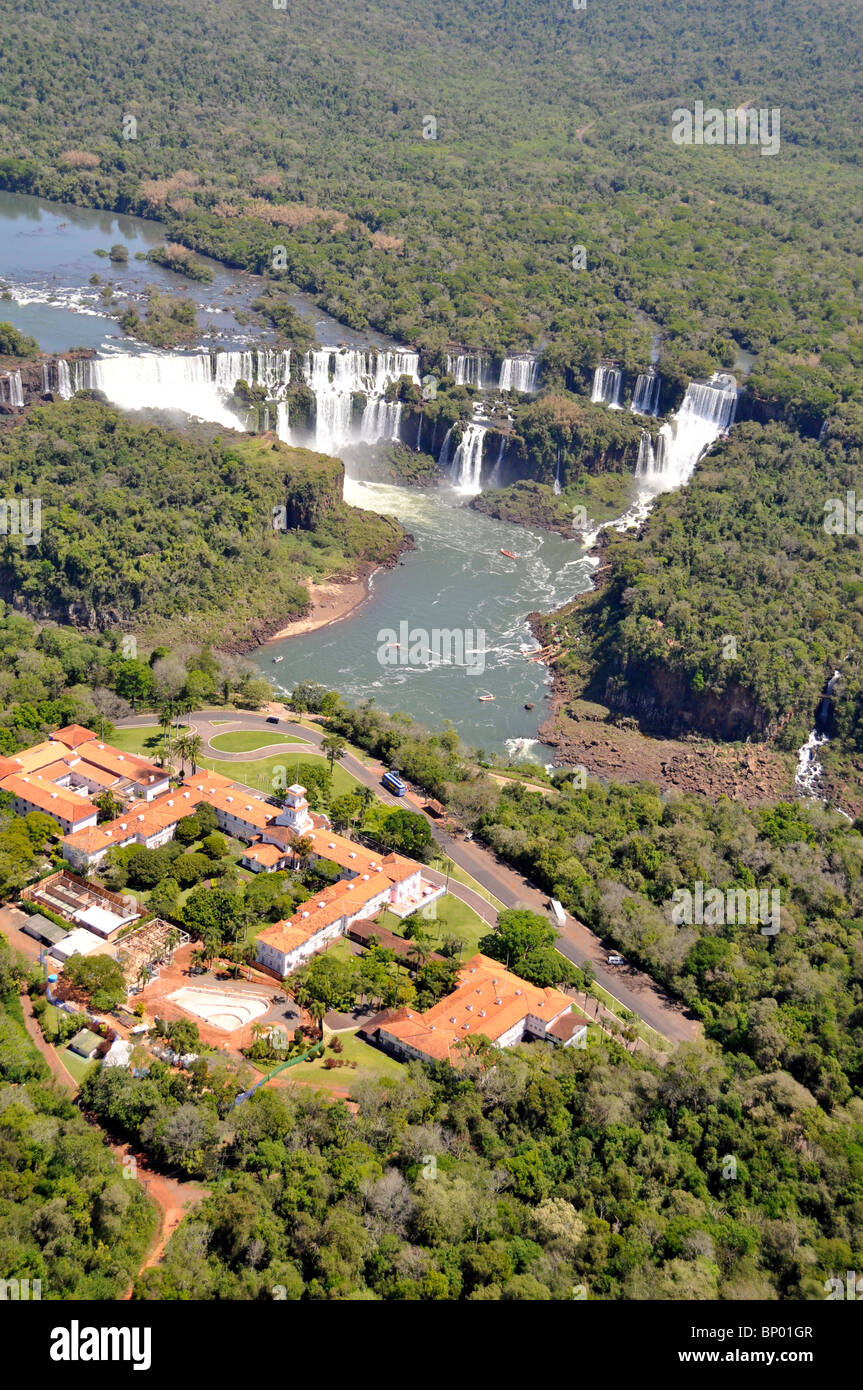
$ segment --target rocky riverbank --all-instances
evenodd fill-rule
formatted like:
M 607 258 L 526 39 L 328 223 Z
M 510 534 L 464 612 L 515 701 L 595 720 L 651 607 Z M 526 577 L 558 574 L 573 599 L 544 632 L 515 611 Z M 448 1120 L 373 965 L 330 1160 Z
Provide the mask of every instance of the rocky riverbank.
M 715 800 L 723 796 L 752 805 L 794 797 L 794 757 L 761 744 L 717 744 L 698 738 L 671 739 L 650 737 L 640 733 L 631 720 L 617 721 L 606 707 L 582 701 L 567 702 L 560 690 L 552 694 L 551 712 L 538 729 L 538 738 L 555 749 L 558 763 L 585 767 L 588 774 L 606 780 L 632 783 L 649 780 L 662 790 L 696 792 Z

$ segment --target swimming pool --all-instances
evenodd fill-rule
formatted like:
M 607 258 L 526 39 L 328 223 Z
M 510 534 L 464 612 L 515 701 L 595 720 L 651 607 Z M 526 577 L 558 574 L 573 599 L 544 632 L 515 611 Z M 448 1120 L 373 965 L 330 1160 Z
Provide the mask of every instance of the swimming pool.
M 270 999 L 264 996 L 223 989 L 212 989 L 190 986 L 184 986 L 167 997 L 185 1011 L 202 1019 L 207 1023 L 224 1031 L 235 1031 L 264 1014 L 270 1008 Z

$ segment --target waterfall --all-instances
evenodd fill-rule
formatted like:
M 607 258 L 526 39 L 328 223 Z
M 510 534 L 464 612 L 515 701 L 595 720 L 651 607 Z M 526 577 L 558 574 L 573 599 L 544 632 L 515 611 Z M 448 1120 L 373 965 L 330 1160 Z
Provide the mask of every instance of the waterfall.
M 643 476 L 652 475 L 657 469 L 653 445 L 649 431 L 643 429 L 640 438 L 636 469 L 636 475 Z
M 264 388 L 276 405 L 276 427 L 279 437 L 292 444 L 306 445 L 333 454 L 353 442 L 397 439 L 401 424 L 402 404 L 384 400 L 385 393 L 403 374 L 419 385 L 419 354 L 403 349 L 369 350 L 314 349 L 302 358 L 298 377 L 314 392 L 316 407 L 311 441 L 300 431 L 293 435 L 285 395 L 291 382 L 291 352 L 259 348 L 223 351 L 121 353 L 69 363 L 59 358 L 43 381 L 56 377 L 56 393 L 66 398 L 79 389 L 99 389 L 114 404 L 129 411 L 149 407 L 178 410 L 234 429 L 243 427 L 229 405 L 237 379 Z M 366 397 L 360 421 L 355 426 L 355 397 Z
M 656 444 L 655 461 L 655 470 L 656 474 L 662 474 L 666 471 L 669 462 L 671 445 L 673 438 L 672 426 L 666 422 L 660 429 Z
M 364 443 L 373 443 L 379 440 L 397 440 L 399 436 L 402 407 L 401 402 L 389 403 L 381 397 L 369 397 L 364 409 L 360 429 L 360 441 Z
M 840 675 L 839 670 L 834 670 L 833 675 L 826 683 L 815 714 L 815 726 L 798 752 L 798 760 L 795 775 L 795 786 L 800 796 L 819 797 L 823 768 L 818 753 L 819 749 L 829 742 L 829 729 L 831 725 L 834 690 Z
M 438 461 L 440 467 L 447 467 L 450 461 L 450 453 L 452 430 L 452 426 L 446 431 Z
M 451 480 L 454 486 L 463 492 L 475 494 L 481 492 L 481 477 L 484 440 L 488 428 L 473 422 L 466 427 L 454 457 L 451 473 Z
M 177 353 L 173 352 L 114 354 L 77 362 L 74 383 L 69 383 L 67 362 L 57 361 L 57 385 L 59 395 L 67 388 L 100 390 L 114 404 L 123 409 L 135 410 L 149 407 L 176 410 L 235 429 L 239 427 L 237 417 L 227 406 L 237 380 L 242 378 L 250 385 L 260 385 L 274 393 L 285 390 L 290 380 L 290 352 L 259 349 L 242 351 Z
M 638 375 L 630 408 L 633 413 L 652 416 L 656 416 L 658 412 L 661 383 L 661 376 L 654 371 Z
M 422 434 L 423 420 L 424 418 L 422 412 L 420 411 L 418 423 L 417 441 L 415 447 L 417 452 L 422 452 Z
M 716 373 L 708 383 L 690 383 L 680 408 L 659 430 L 654 453 L 647 430 L 641 435 L 636 471 L 653 491 L 673 490 L 687 483 L 701 455 L 733 422 L 736 409 L 737 387 L 735 379 L 728 374 Z
M 20 371 L 13 372 L 8 373 L 4 378 L 0 378 L 0 403 L 7 403 L 12 406 L 24 407 L 23 383 Z
M 397 438 L 402 413 L 400 404 L 382 401 L 385 391 L 404 375 L 419 385 L 419 354 L 403 349 L 373 351 L 320 349 L 307 353 L 303 361 L 303 377 L 316 397 L 316 413 L 314 447 L 324 452 L 333 453 L 357 440 L 357 432 L 353 427 L 354 396 L 364 395 L 367 399 L 359 429 L 359 438 L 366 443 Z
M 619 400 L 622 380 L 622 374 L 620 370 L 612 367 L 604 366 L 598 366 L 595 370 L 592 387 L 591 399 L 592 403 L 607 403 L 611 408 L 619 409 L 621 404 Z
M 537 357 L 527 356 L 504 358 L 501 365 L 498 387 L 500 391 L 517 391 L 525 393 L 535 393 L 538 388 L 539 363 Z
M 64 359 L 58 359 L 57 363 L 58 393 L 64 400 L 71 399 L 74 393 L 74 388 L 71 380 L 69 363 Z
M 560 496 L 562 491 L 560 480 L 560 448 L 558 448 L 557 453 L 555 475 L 553 487 L 555 496 Z
M 501 487 L 501 473 L 506 447 L 506 436 L 501 434 L 499 438 L 499 446 L 497 456 L 488 485 L 492 489 Z
M 488 359 L 479 354 L 464 354 L 453 356 L 447 355 L 447 373 L 454 377 L 456 385 L 469 385 L 479 389 L 484 389 L 493 384 L 488 381 L 487 374 Z

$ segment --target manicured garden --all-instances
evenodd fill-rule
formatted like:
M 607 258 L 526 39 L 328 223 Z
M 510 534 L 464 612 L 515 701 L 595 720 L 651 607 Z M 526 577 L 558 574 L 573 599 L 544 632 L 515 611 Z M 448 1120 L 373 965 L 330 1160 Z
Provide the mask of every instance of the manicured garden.
M 246 752 L 283 743 L 291 743 L 304 744 L 304 740 L 280 731 L 275 725 L 269 730 L 235 730 L 215 735 L 210 741 L 212 747 L 224 752 Z

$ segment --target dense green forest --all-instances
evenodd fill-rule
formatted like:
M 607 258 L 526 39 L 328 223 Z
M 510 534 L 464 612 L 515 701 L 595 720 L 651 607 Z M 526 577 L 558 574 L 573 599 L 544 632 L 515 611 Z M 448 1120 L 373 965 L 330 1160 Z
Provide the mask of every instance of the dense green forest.
M 106 1148 L 100 1133 L 86 1123 L 71 1101 L 48 1084 L 48 1067 L 26 1033 L 18 990 L 26 978 L 24 963 L 16 959 L 4 936 L 0 940 L 0 1278 L 39 1281 L 42 1300 L 100 1300 L 121 1298 L 141 1264 L 157 1227 L 156 1212 L 138 1182 L 122 1180 L 127 1176 Z
M 797 749 L 808 735 L 826 678 L 838 667 L 842 676 L 835 707 L 836 744 L 853 754 L 863 751 L 860 638 L 863 633 L 861 543 L 853 507 L 849 534 L 846 499 L 863 485 L 863 416 L 851 403 L 826 422 L 820 442 L 805 440 L 781 425 L 740 424 L 710 451 L 685 489 L 660 496 L 640 535 L 607 533 L 607 575 L 598 590 L 576 600 L 548 620 L 544 630 L 557 632 L 567 649 L 556 665 L 572 695 L 582 694 L 639 719 L 645 729 L 669 731 L 697 730 L 723 738 L 771 738 L 783 749 Z M 840 533 L 829 524 L 838 504 L 842 512 Z
M 860 129 L 853 117 L 861 12 L 856 0 L 700 3 L 696 0 L 612 0 L 577 11 L 562 0 L 478 0 L 437 8 L 409 0 L 395 10 L 378 0 L 361 8 L 186 1 L 138 0 L 120 13 L 110 0 L 45 9 L 32 0 L 10 0 L 6 20 L 17 37 L 0 77 L 1 184 L 71 202 L 155 214 L 165 222 L 167 239 L 259 271 L 273 267 L 273 246 L 285 246 L 285 275 L 343 320 L 432 346 L 447 340 L 494 349 L 549 344 L 550 360 L 592 365 L 603 351 L 638 369 L 648 361 L 652 321 L 662 326 L 666 369 L 695 371 L 704 359 L 731 361 L 735 342 L 760 353 L 758 390 L 785 400 L 816 392 L 828 404 L 852 386 L 860 355 L 858 291 Z M 671 140 L 672 111 L 697 101 L 781 111 L 781 148 L 772 156 L 755 147 L 682 147 Z M 586 269 L 572 269 L 575 246 L 585 248 Z
M 360 562 L 391 563 L 405 541 L 396 521 L 346 506 L 342 499 L 343 467 L 340 461 L 266 440 L 203 427 L 183 434 L 135 421 L 95 401 L 80 399 L 38 408 L 0 437 L 0 474 L 7 497 L 41 498 L 41 540 L 29 545 L 24 535 L 8 535 L 0 563 L 0 591 L 5 600 L 35 615 L 95 631 L 111 628 L 134 629 L 140 641 L 163 638 L 247 645 L 302 613 L 309 602 L 304 580 L 350 571 Z
M 854 1110 L 829 1117 L 787 1073 L 758 1070 L 743 1057 L 726 1064 L 704 1047 L 685 1046 L 663 1066 L 627 1055 L 619 1044 L 595 1042 L 582 1052 L 523 1047 L 499 1055 L 467 1057 L 462 1071 L 409 1065 L 402 1077 L 357 1088 L 358 1113 L 300 1088 L 260 1091 L 240 1107 L 224 1111 L 163 1068 L 142 1082 L 118 1070 L 98 1072 L 84 1083 L 85 1101 L 108 1124 L 207 1177 L 219 1166 L 219 1189 L 183 1222 L 159 1267 L 145 1272 L 135 1286 L 141 1299 L 286 1299 L 487 1300 L 824 1298 L 824 1279 L 859 1264 L 863 1237 L 862 1177 Z

